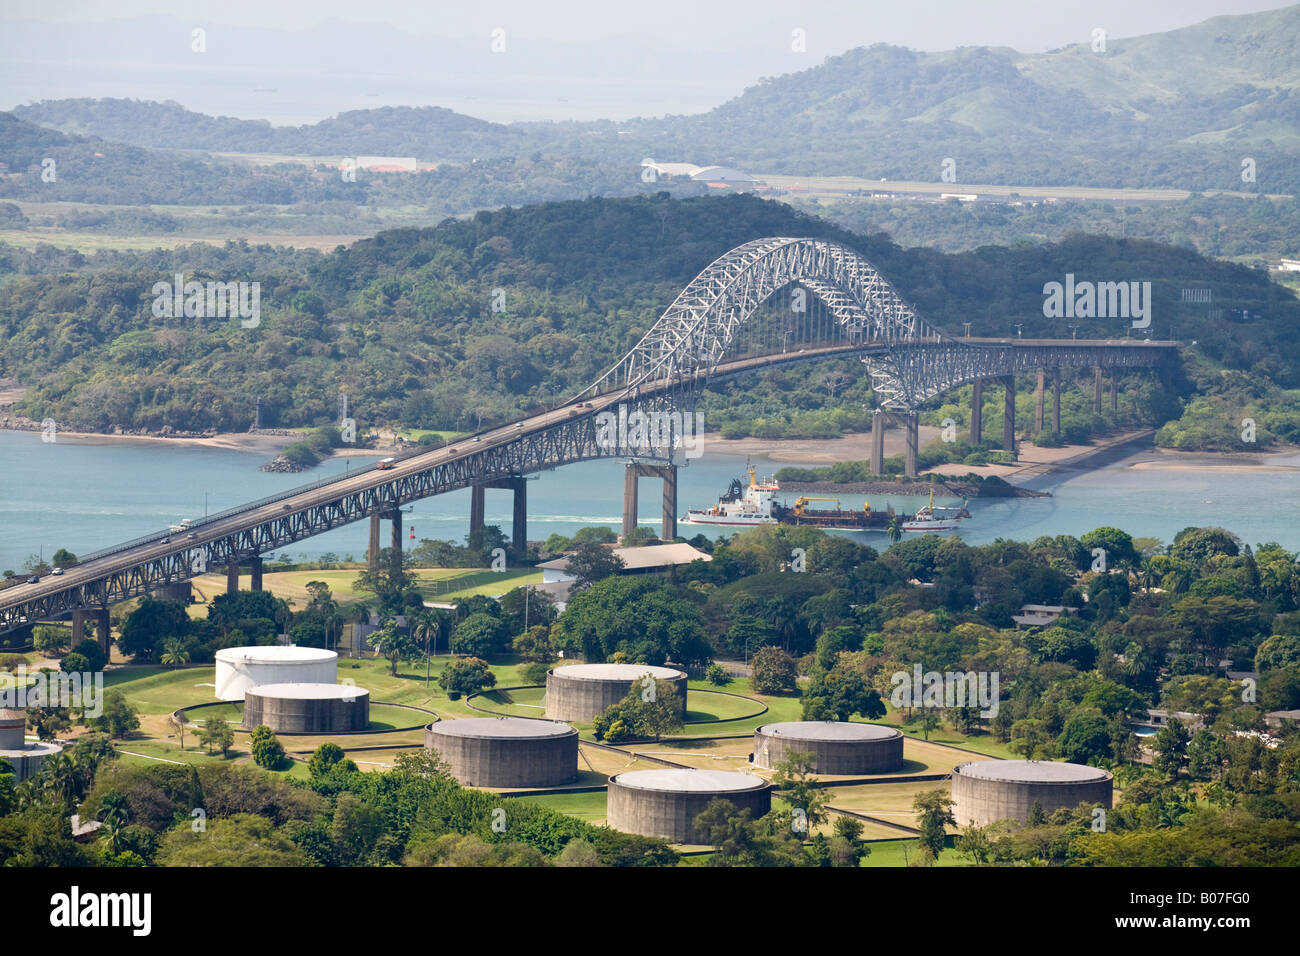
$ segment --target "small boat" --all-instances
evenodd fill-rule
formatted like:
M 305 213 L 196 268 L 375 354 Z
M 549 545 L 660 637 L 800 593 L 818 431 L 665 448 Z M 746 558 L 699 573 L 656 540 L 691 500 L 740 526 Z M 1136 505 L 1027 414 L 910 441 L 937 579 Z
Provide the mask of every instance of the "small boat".
M 971 516 L 965 507 L 965 500 L 961 507 L 955 508 L 934 505 L 934 493 L 932 488 L 930 492 L 929 504 L 919 509 L 915 515 L 901 523 L 901 530 L 907 532 L 948 531 L 957 529 L 960 521 Z

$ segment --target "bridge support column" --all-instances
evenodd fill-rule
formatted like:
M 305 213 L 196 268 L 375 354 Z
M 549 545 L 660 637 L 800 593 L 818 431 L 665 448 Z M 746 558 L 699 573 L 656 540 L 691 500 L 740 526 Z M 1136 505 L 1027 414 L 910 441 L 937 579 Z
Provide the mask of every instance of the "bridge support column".
M 402 568 L 402 513 L 399 507 L 383 516 L 391 522 L 391 542 L 390 559 L 394 573 Z
M 260 556 L 255 556 L 250 560 L 251 570 L 251 590 L 258 591 L 263 590 L 263 558 Z
M 979 445 L 982 440 L 983 384 L 983 379 L 976 379 L 972 384 L 972 396 L 970 424 L 970 440 L 972 444 Z
M 96 632 L 95 637 L 103 650 L 108 654 L 111 644 L 111 625 L 108 608 L 80 608 L 73 611 L 71 635 L 71 648 L 76 649 L 86 638 L 86 626 L 88 621 Z
M 471 489 L 470 528 L 471 533 L 483 527 L 485 523 L 485 492 L 486 486 L 480 485 L 474 485 Z
M 639 463 L 628 463 L 625 470 L 624 505 L 622 524 L 622 533 L 625 538 L 636 529 L 638 516 L 638 483 L 640 478 L 660 478 L 663 482 L 661 525 L 660 537 L 664 540 L 673 540 L 677 535 L 677 465 L 654 465 Z
M 908 412 L 905 417 L 905 477 L 916 477 L 917 473 L 919 442 L 919 415 L 915 412 Z
M 1116 370 L 1112 369 L 1110 377 L 1110 408 L 1112 412 L 1117 412 L 1118 375 Z
M 634 464 L 628 464 L 625 468 L 622 523 L 621 533 L 625 538 L 636 529 L 638 514 L 638 473 Z
M 509 490 L 513 492 L 512 524 L 511 533 L 511 551 L 514 557 L 522 559 L 526 556 L 527 544 L 527 496 L 526 491 L 527 479 L 523 476 L 511 476 L 471 487 L 471 533 L 485 526 L 485 490 L 490 489 Z
M 1103 385 L 1103 369 L 1098 365 L 1094 370 L 1094 389 L 1093 410 L 1095 414 L 1100 414 L 1102 409 Z
M 379 571 L 380 543 L 380 526 L 381 516 L 377 512 L 371 514 L 369 520 L 369 543 L 367 557 L 367 570 L 372 573 Z
M 876 408 L 872 414 L 871 449 L 871 474 L 878 477 L 882 472 L 884 453 L 884 438 L 886 414 L 882 409 Z
M 669 465 L 663 467 L 663 488 L 661 530 L 661 540 L 672 541 L 677 537 L 677 466 Z
M 1037 371 L 1037 383 L 1035 397 L 1036 402 L 1035 409 L 1035 426 L 1034 431 L 1035 435 L 1041 433 L 1044 427 L 1044 406 L 1045 384 L 1045 370 L 1040 367 Z
M 231 558 L 227 566 L 227 593 L 232 594 L 237 593 L 238 589 L 239 567 L 238 559 Z
M 1015 382 L 1014 375 L 1009 375 L 1002 378 L 1004 393 L 1003 440 L 1002 439 L 1003 450 L 1008 451 L 1014 456 L 1015 452 Z
M 1060 424 L 1061 418 L 1061 372 L 1059 366 L 1053 370 L 1053 409 L 1052 428 L 1053 434 L 1059 436 L 1061 428 Z

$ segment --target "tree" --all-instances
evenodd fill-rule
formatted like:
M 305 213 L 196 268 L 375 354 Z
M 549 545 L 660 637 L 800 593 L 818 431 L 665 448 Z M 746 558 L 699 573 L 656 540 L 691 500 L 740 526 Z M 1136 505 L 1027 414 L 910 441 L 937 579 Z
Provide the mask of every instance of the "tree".
M 270 727 L 264 724 L 256 727 L 250 734 L 250 740 L 253 759 L 257 765 L 270 770 L 278 769 L 285 759 L 285 751 Z
M 173 714 L 168 717 L 168 723 L 177 733 L 179 741 L 178 746 L 180 750 L 184 751 L 184 739 L 186 727 L 186 722 L 184 717 L 177 714 Z
M 956 821 L 952 811 L 953 801 L 949 794 L 941 789 L 919 793 L 913 803 L 913 809 L 917 815 L 920 843 L 932 859 L 937 860 L 945 845 L 947 826 L 956 826 Z
M 568 555 L 566 571 L 575 578 L 570 592 L 580 592 L 605 579 L 618 574 L 626 565 L 608 546 L 592 542 L 580 544 Z
M 1100 759 L 1107 758 L 1111 755 L 1111 733 L 1109 725 L 1105 718 L 1098 714 L 1076 711 L 1066 722 L 1057 743 L 1058 752 L 1067 761 L 1084 764 Z
M 596 739 L 616 743 L 634 739 L 655 739 L 680 729 L 682 725 L 681 704 L 676 688 L 670 682 L 650 678 L 648 674 L 645 679 L 634 682 L 624 699 L 608 708 L 593 720 L 593 732 Z
M 182 665 L 190 663 L 190 654 L 182 640 L 175 638 L 165 640 L 163 652 L 160 657 L 160 663 L 169 667 Z
M 49 626 L 38 626 L 33 629 L 33 645 L 36 650 L 48 656 L 58 656 L 68 647 L 71 637 L 71 633 L 69 629 L 63 627 Z
M 1190 742 L 1190 735 L 1184 724 L 1176 718 L 1171 718 L 1166 726 L 1157 731 L 1152 744 L 1154 756 L 1153 765 L 1171 779 L 1177 778 L 1181 769 L 1188 762 L 1187 749 Z
M 1011 729 L 1010 749 L 1019 753 L 1027 760 L 1033 760 L 1043 749 L 1050 736 L 1042 720 L 1027 718 L 1013 722 Z
M 954 843 L 954 847 L 961 853 L 967 856 L 977 865 L 985 865 L 993 855 L 993 845 L 987 830 L 974 824 L 962 828 Z
M 787 652 L 777 647 L 763 647 L 756 652 L 752 659 L 752 686 L 756 693 L 772 695 L 789 694 L 794 693 L 797 687 L 797 669 L 794 657 Z
M 206 746 L 210 755 L 213 751 L 214 746 L 221 750 L 223 757 L 227 755 L 234 742 L 234 733 L 225 720 L 218 717 L 209 717 L 204 722 L 199 733 L 200 742 Z
M 854 654 L 843 654 L 829 671 L 816 671 L 805 689 L 802 702 L 804 720 L 829 720 L 848 721 L 855 714 L 872 720 L 886 716 L 886 707 L 878 692 L 871 684 L 861 668 L 855 665 Z
M 481 692 L 483 689 L 495 686 L 497 680 L 485 661 L 474 657 L 466 657 L 450 661 L 439 676 L 439 683 L 453 701 L 463 695 L 469 695 Z
M 714 846 L 716 853 L 709 861 L 709 866 L 800 866 L 809 864 L 809 859 L 803 850 L 801 840 L 785 825 L 766 820 L 754 821 L 748 808 L 739 809 L 728 800 L 715 797 L 693 821 L 704 842 Z
M 328 742 L 320 745 L 309 760 L 309 772 L 312 778 L 324 776 L 339 768 L 346 772 L 354 772 L 358 769 L 356 763 L 347 758 L 343 749 L 336 744 Z
M 454 653 L 484 658 L 500 654 L 504 651 L 508 637 L 506 628 L 501 620 L 487 613 L 479 612 L 471 615 L 457 625 L 451 639 L 451 648 Z
M 184 605 L 179 602 L 156 600 L 146 595 L 139 605 L 122 623 L 118 643 L 122 653 L 142 663 L 157 660 L 165 641 L 174 638 L 182 638 L 188 633 L 190 618 Z
M 370 635 L 369 641 L 379 654 L 390 661 L 390 675 L 396 678 L 398 662 L 409 662 L 419 659 L 423 652 L 420 646 L 412 637 L 407 629 L 398 627 L 393 619 L 389 618 L 384 621 L 379 630 Z
M 117 790 L 111 790 L 100 798 L 98 811 L 96 817 L 103 825 L 104 832 L 108 839 L 110 851 L 116 855 L 120 850 L 123 833 L 131 817 L 130 806 L 124 794 Z
M 786 801 L 797 814 L 792 813 L 791 822 L 792 832 L 799 834 L 799 839 L 806 839 L 827 817 L 825 792 L 815 786 L 813 777 L 815 758 L 812 753 L 796 751 L 776 763 L 772 780 L 776 793 Z
M 512 649 L 515 654 L 524 660 L 532 662 L 549 662 L 556 659 L 556 649 L 551 639 L 551 628 L 544 624 L 536 624 L 517 636 L 512 643 Z
M 92 729 L 105 732 L 113 739 L 123 739 L 138 728 L 140 723 L 135 710 L 130 706 L 122 692 L 111 688 L 103 694 L 102 713 L 97 717 L 90 717 L 85 720 L 86 725 Z
M 310 865 L 311 860 L 271 819 L 250 813 L 238 813 L 225 818 L 213 817 L 207 821 L 205 832 L 195 834 L 189 826 L 174 827 L 162 839 L 157 859 L 158 865 L 171 867 L 206 866 L 237 867 L 299 867 Z
M 886 528 L 886 533 L 889 539 L 893 543 L 897 543 L 903 538 L 902 524 L 898 516 L 893 514 L 890 518 Z

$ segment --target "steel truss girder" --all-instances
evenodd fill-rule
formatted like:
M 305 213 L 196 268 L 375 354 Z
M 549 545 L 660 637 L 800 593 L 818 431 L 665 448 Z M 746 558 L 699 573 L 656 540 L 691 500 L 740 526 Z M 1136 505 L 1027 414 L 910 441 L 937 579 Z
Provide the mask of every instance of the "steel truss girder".
M 1170 354 L 1167 349 L 1136 344 L 1101 348 L 1095 346 L 1045 345 L 974 345 L 946 340 L 897 345 L 863 358 L 869 369 L 882 407 L 913 411 L 927 401 L 951 389 L 968 382 L 1055 367 L 1149 367 L 1166 361 Z

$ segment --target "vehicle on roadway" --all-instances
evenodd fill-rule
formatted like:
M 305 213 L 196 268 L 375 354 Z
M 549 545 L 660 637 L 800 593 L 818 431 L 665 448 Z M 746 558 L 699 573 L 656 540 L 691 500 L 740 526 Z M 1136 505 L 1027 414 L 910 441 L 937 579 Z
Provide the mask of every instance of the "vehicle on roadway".
M 381 460 L 377 463 L 376 468 L 380 470 L 388 470 L 394 467 L 396 460 L 394 457 L 388 457 Z
M 33 584 L 38 583 L 40 579 L 39 575 L 34 575 L 28 578 L 27 584 Z
M 51 574 L 56 575 L 61 575 L 65 572 L 62 567 L 56 567 L 52 569 Z

